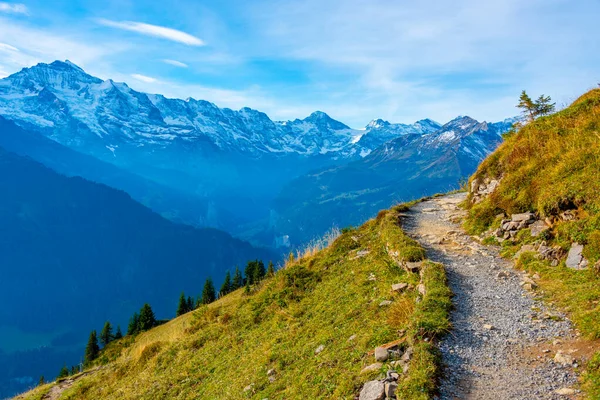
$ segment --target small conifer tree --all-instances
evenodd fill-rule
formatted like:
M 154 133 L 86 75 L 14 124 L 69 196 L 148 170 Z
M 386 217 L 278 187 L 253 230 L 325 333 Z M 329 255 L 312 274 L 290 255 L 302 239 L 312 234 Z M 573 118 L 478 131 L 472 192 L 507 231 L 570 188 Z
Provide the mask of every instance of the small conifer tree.
M 243 278 L 240 270 L 238 266 L 236 266 L 233 277 L 231 291 L 236 290 L 242 287 L 243 285 Z
M 275 272 L 274 265 L 272 261 L 269 261 L 268 267 L 267 270 L 267 276 L 270 277 L 274 276 Z
M 251 285 L 255 283 L 256 271 L 255 273 L 256 269 L 257 265 L 256 265 L 255 261 L 249 261 L 246 266 L 244 271 L 245 277 L 245 282 L 250 284 Z
M 186 298 L 184 292 L 182 292 L 179 299 L 178 307 L 176 312 L 176 316 L 178 317 L 188 312 L 188 303 Z
M 225 277 L 224 281 L 221 287 L 220 294 L 222 296 L 226 295 L 231 292 L 232 283 L 231 279 L 231 275 L 229 271 L 227 271 Z
M 42 377 L 41 375 L 38 382 L 38 386 L 41 386 L 45 384 L 45 378 L 43 374 Z
M 114 337 L 112 331 L 112 326 L 109 321 L 106 321 L 106 322 L 100 334 L 100 342 L 104 348 L 105 347 L 114 339 Z
M 114 336 L 114 340 L 117 340 L 122 338 L 123 336 L 120 326 L 117 326 L 117 328 L 116 332 Z
M 136 311 L 131 318 L 129 322 L 127 334 L 130 335 L 135 335 L 140 332 L 139 325 L 139 315 Z
M 202 294 L 202 298 L 201 303 L 206 305 L 211 303 L 215 301 L 216 299 L 216 295 L 214 286 L 211 278 L 207 278 L 205 282 Z
M 97 335 L 94 329 L 90 334 L 88 342 L 85 350 L 84 359 L 84 365 L 88 366 L 98 357 L 100 349 L 98 344 Z
M 188 296 L 187 301 L 187 305 L 188 311 L 192 311 L 196 308 L 195 305 L 193 298 L 190 296 Z
M 139 318 L 139 329 L 141 332 L 146 331 L 156 326 L 156 320 L 155 315 L 151 307 L 148 303 L 145 303 L 140 311 Z
M 261 281 L 265 276 L 266 272 L 264 264 L 262 260 L 257 260 L 253 263 L 255 264 L 254 271 L 254 283 L 257 283 Z
M 70 371 L 70 375 L 74 375 L 78 373 L 79 373 L 79 368 L 76 366 L 72 366 Z
M 63 365 L 63 366 L 59 372 L 58 377 L 57 375 L 57 380 L 65 378 L 69 376 L 69 370 L 66 365 Z

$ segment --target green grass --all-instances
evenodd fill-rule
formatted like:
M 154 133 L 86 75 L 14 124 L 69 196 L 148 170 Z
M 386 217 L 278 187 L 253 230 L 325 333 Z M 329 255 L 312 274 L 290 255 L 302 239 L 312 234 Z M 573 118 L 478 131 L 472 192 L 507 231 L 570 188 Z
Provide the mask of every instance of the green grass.
M 584 254 L 592 265 L 600 259 L 600 180 L 597 175 L 600 170 L 600 89 L 595 89 L 583 95 L 569 107 L 555 114 L 541 118 L 507 135 L 505 142 L 489 157 L 480 166 L 470 181 L 487 177 L 500 179 L 500 184 L 496 191 L 479 204 L 473 205 L 471 193 L 465 203 L 469 213 L 464 226 L 469 233 L 478 235 L 490 228 L 499 227 L 501 218 L 496 215 L 532 211 L 555 222 L 551 232 L 543 238 L 550 245 L 557 245 L 567 251 L 573 241 L 584 245 Z M 540 286 L 548 300 L 567 310 L 578 329 L 589 339 L 600 338 L 600 278 L 593 268 L 585 271 L 574 271 L 565 267 L 563 263 L 557 267 L 551 267 L 548 262 L 538 260 L 531 254 L 523 254 L 518 263 L 519 268 L 538 273 L 541 277 Z M 600 398 L 600 371 L 598 367 L 599 353 L 587 367 L 585 387 L 590 398 Z M 538 240 L 529 236 L 529 229 L 520 232 L 515 243 L 503 242 L 502 254 L 507 257 L 514 255 L 520 246 Z M 557 217 L 563 210 L 574 210 L 578 217 L 575 221 L 561 222 Z
M 161 398 L 184 399 L 196 398 L 257 399 L 353 399 L 367 380 L 377 378 L 383 371 L 360 375 L 361 369 L 376 361 L 367 353 L 379 345 L 403 338 L 407 346 L 413 346 L 414 354 L 408 373 L 401 377 L 399 393 L 403 399 L 426 399 L 434 396 L 439 369 L 439 354 L 430 340 L 450 330 L 448 318 L 451 302 L 442 265 L 425 261 L 422 277 L 427 292 L 419 303 L 414 288 L 401 295 L 391 293 L 392 283 L 407 282 L 415 287 L 421 281 L 419 274 L 408 273 L 396 263 L 397 258 L 416 260 L 424 259 L 424 252 L 419 244 L 404 234 L 398 224 L 400 207 L 379 214 L 359 228 L 346 230 L 332 245 L 320 251 L 308 251 L 306 256 L 291 262 L 273 277 L 265 281 L 249 295 L 237 291 L 208 306 L 187 314 L 133 338 L 126 338 L 110 347 L 101 358 L 105 366 L 79 379 L 74 386 L 63 393 L 62 399 L 154 399 Z M 274 382 L 269 382 L 267 372 L 270 368 L 276 371 Z M 379 307 L 381 300 L 394 300 L 391 306 Z M 369 250 L 365 257 L 356 257 L 359 250 Z M 40 392 L 34 391 L 22 398 L 35 398 Z M 319 345 L 326 346 L 320 354 L 314 354 Z M 369 281 L 371 273 L 377 278 Z M 251 384 L 252 390 L 244 391 Z

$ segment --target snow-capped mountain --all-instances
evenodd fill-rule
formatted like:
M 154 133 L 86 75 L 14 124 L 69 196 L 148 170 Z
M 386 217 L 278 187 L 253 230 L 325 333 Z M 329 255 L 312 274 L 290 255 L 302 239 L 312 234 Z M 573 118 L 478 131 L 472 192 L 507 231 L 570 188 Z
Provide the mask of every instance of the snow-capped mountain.
M 193 144 L 211 143 L 221 150 L 256 156 L 263 154 L 275 155 L 282 154 L 317 155 L 328 154 L 334 157 L 350 158 L 364 156 L 386 141 L 405 133 L 429 133 L 436 130 L 440 125 L 428 120 L 419 121 L 413 125 L 395 124 L 369 124 L 365 130 L 353 129 L 319 111 L 302 120 L 286 121 L 273 121 L 264 113 L 246 107 L 238 111 L 218 107 L 210 102 L 189 98 L 185 100 L 167 98 L 161 95 L 141 93 L 132 89 L 125 84 L 93 77 L 71 62 L 56 61 L 50 64 L 38 64 L 0 80 L 0 115 L 22 126 L 45 131 L 48 136 L 62 144 L 99 155 L 119 157 L 122 146 L 140 146 L 168 148 L 175 142 Z M 89 150 L 90 143 L 95 143 L 96 148 Z

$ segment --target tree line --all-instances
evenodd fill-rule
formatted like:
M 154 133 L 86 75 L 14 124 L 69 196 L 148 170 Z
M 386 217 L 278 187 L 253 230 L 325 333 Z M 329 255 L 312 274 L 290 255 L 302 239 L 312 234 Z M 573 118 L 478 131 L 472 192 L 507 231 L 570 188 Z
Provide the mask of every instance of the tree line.
M 237 265 L 232 276 L 228 269 L 225 275 L 222 286 L 217 293 L 211 277 L 206 279 L 201 295 L 195 300 L 190 296 L 186 297 L 184 291 L 180 295 L 176 312 L 177 317 L 196 309 L 203 305 L 208 305 L 223 296 L 243 287 L 246 294 L 250 293 L 251 287 L 261 282 L 266 277 L 275 275 L 274 263 L 270 261 L 266 269 L 262 260 L 252 260 L 247 263 L 243 274 Z M 90 333 L 83 357 L 83 368 L 90 367 L 99 356 L 102 348 L 106 348 L 108 344 L 123 337 L 120 325 L 113 334 L 113 327 L 110 322 L 106 321 L 99 335 L 95 329 Z M 159 324 L 150 305 L 146 302 L 139 311 L 134 313 L 130 319 L 126 335 L 134 336 L 155 327 Z M 57 379 L 62 379 L 82 371 L 81 366 L 73 366 L 69 369 L 65 364 L 58 374 Z M 46 384 L 45 378 L 41 376 L 38 385 Z

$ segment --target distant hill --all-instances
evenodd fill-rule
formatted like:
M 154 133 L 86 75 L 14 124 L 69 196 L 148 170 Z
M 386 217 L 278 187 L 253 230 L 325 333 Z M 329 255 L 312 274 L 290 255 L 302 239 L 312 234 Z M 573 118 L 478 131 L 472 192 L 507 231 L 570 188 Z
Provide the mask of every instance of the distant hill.
M 2 282 L 0 316 L 0 398 L 11 380 L 34 376 L 35 380 L 43 373 L 50 376 L 56 373 L 56 362 L 76 363 L 80 358 L 72 359 L 75 349 L 79 355 L 90 329 L 99 329 L 107 318 L 124 328 L 129 316 L 145 302 L 152 304 L 159 318 L 173 317 L 180 292 L 199 295 L 205 279 L 209 276 L 220 282 L 225 271 L 252 259 L 275 259 L 275 255 L 265 250 L 258 249 L 221 231 L 213 229 L 199 229 L 171 222 L 133 200 L 124 192 L 77 177 L 65 177 L 38 163 L 0 148 L 0 264 L 2 268 Z M 22 350 L 20 364 L 30 357 L 28 368 L 16 370 L 16 364 L 7 364 L 14 346 Z M 45 370 L 33 368 L 42 356 L 53 358 L 45 361 Z

